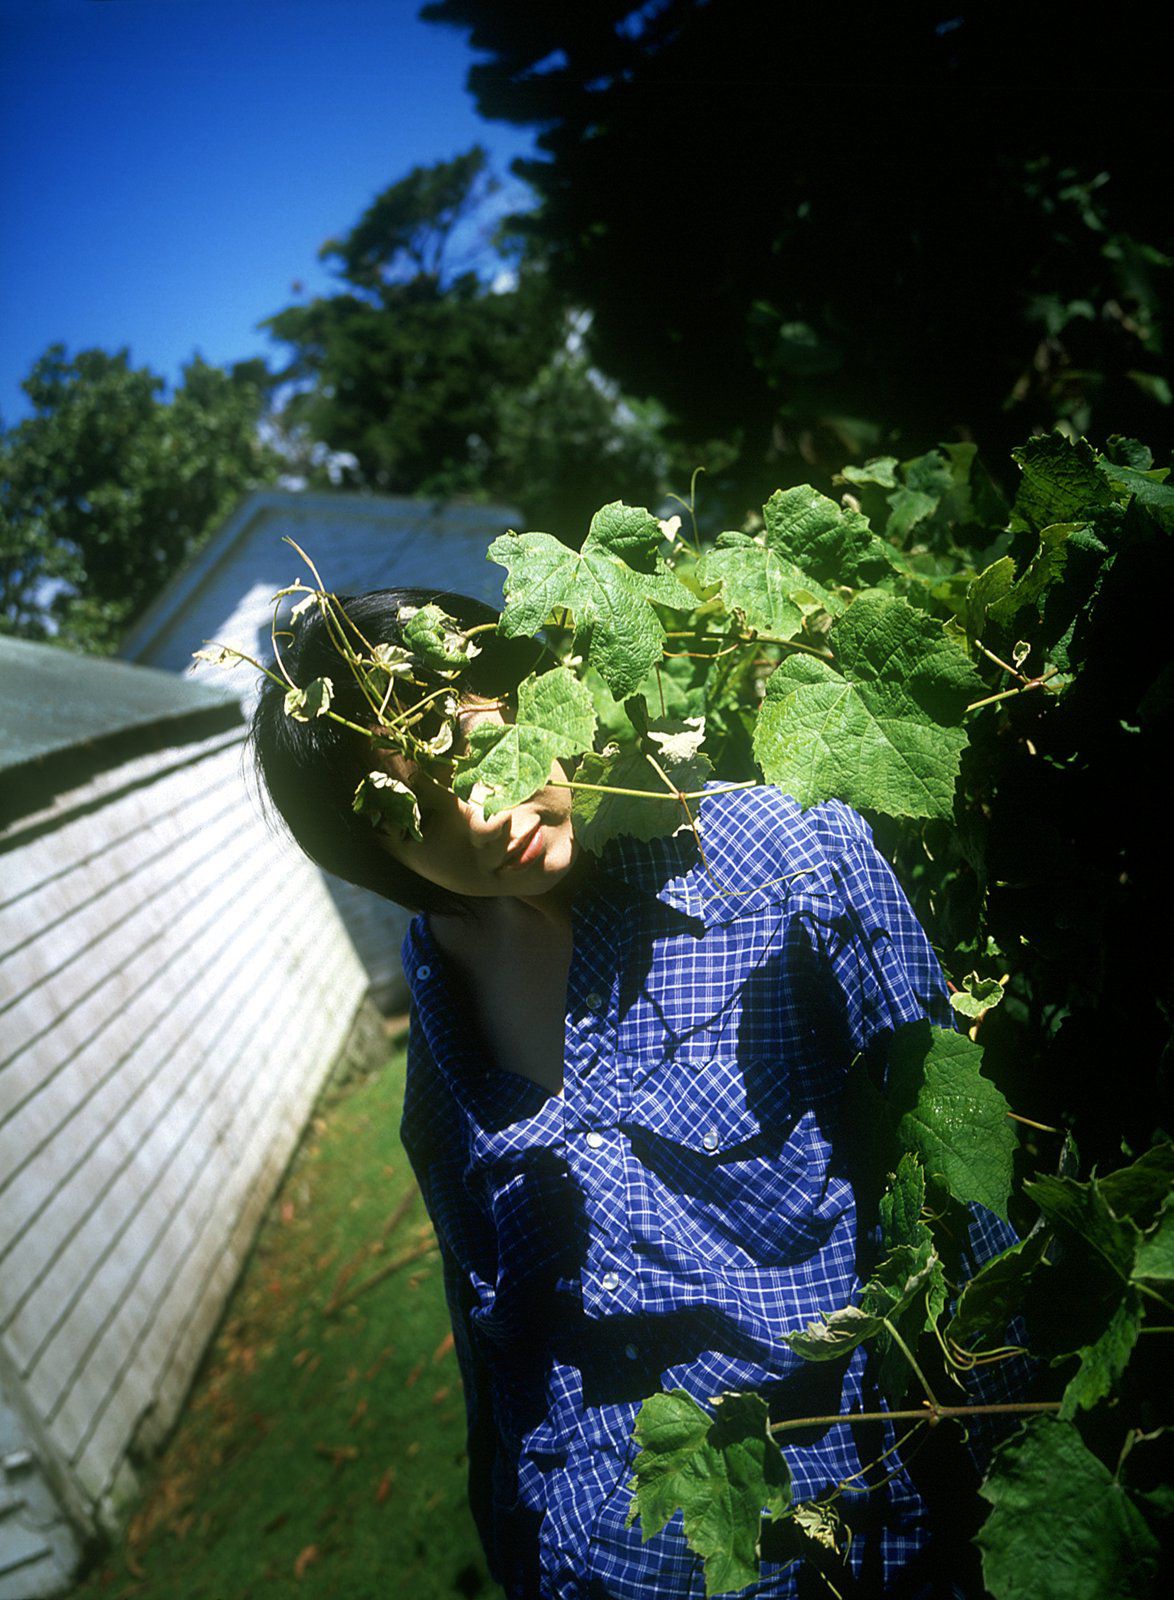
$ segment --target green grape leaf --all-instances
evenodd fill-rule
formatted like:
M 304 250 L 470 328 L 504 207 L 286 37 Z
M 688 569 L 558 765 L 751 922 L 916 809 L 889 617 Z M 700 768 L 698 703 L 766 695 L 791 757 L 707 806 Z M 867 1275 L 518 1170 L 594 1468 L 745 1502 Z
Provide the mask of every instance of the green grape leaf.
M 1138 503 L 1150 511 L 1159 525 L 1168 532 L 1174 530 L 1174 486 L 1165 482 L 1165 469 L 1152 476 L 1148 473 L 1101 459 L 1098 463 L 1101 473 L 1114 490 L 1126 492 Z
M 1109 1206 L 1099 1180 L 1082 1183 L 1067 1176 L 1043 1175 L 1023 1185 L 1026 1196 L 1038 1205 L 1055 1238 L 1046 1263 L 1033 1275 L 1023 1302 L 1032 1351 L 1054 1363 L 1075 1354 L 1095 1369 L 1101 1362 L 1113 1362 L 1128 1326 L 1120 1323 L 1116 1335 L 1111 1331 L 1124 1299 L 1133 1297 L 1129 1287 L 1140 1237 L 1139 1230 L 1130 1219 L 1117 1217 Z
M 357 814 L 367 816 L 375 826 L 385 826 L 388 831 L 404 834 L 418 842 L 422 840 L 421 816 L 416 795 L 406 784 L 381 771 L 370 771 L 360 782 L 355 791 L 352 807 Z
M 1110 1209 L 1103 1179 L 1082 1183 L 1068 1177 L 1046 1174 L 1024 1184 L 1024 1190 L 1060 1237 L 1071 1245 L 1079 1243 L 1103 1273 L 1123 1285 L 1128 1282 L 1133 1269 L 1140 1232 L 1131 1220 L 1119 1217 Z
M 1003 1001 L 1004 985 L 997 979 L 980 977 L 976 972 L 970 972 L 963 981 L 963 987 L 949 997 L 951 1007 L 960 1014 L 971 1019 L 976 1019 Z
M 613 695 L 620 700 L 634 693 L 662 656 L 665 634 L 650 601 L 681 610 L 693 610 L 698 600 L 673 574 L 658 553 L 663 538 L 659 524 L 646 510 L 614 502 L 595 513 L 581 551 L 574 551 L 546 533 L 507 534 L 492 541 L 487 557 L 506 567 L 505 602 L 499 630 L 505 637 L 536 634 L 551 614 L 564 609 L 572 614 L 575 626 L 574 649 L 596 666 Z
M 790 1476 L 781 1451 L 767 1432 L 769 1413 L 765 1400 L 754 1394 L 720 1396 L 712 1417 L 684 1391 L 676 1390 L 646 1399 L 636 1420 L 635 1437 L 641 1448 L 634 1461 L 633 1499 L 627 1525 L 639 1519 L 643 1541 L 648 1542 L 681 1510 L 685 1537 L 690 1547 L 703 1558 L 707 1597 L 742 1589 L 759 1578 L 759 1541 L 763 1512 L 783 1516 L 791 1506 Z
M 766 777 L 805 806 L 830 797 L 897 816 L 949 818 L 966 732 L 958 725 L 968 700 L 981 694 L 983 685 L 961 649 L 946 636 L 940 623 L 901 600 L 868 592 L 861 594 L 832 628 L 830 640 L 840 671 L 813 655 L 791 656 L 770 677 L 754 734 L 754 751 Z
M 1174 1282 L 1174 1194 L 1166 1200 L 1152 1230 L 1145 1234 L 1139 1244 L 1134 1262 L 1133 1277 L 1157 1282 Z
M 918 1246 L 901 1245 L 891 1252 L 862 1287 L 858 1304 L 820 1313 L 821 1320 L 809 1322 L 804 1329 L 783 1336 L 784 1342 L 806 1361 L 823 1361 L 837 1359 L 849 1353 L 865 1340 L 886 1332 L 885 1321 L 900 1317 L 929 1285 L 940 1268 L 940 1260 L 927 1240 Z
M 882 1248 L 890 1253 L 903 1245 L 926 1257 L 933 1251 L 933 1237 L 921 1214 L 926 1195 L 925 1172 L 915 1155 L 905 1151 L 879 1206 Z M 935 1252 L 932 1271 L 926 1281 L 924 1301 L 919 1293 L 891 1318 L 906 1345 L 915 1347 L 921 1334 L 935 1326 L 944 1311 L 950 1296 L 944 1270 Z M 877 1341 L 880 1352 L 879 1381 L 885 1396 L 896 1405 L 909 1386 L 912 1371 L 901 1347 L 885 1330 Z
M 1140 1332 L 1142 1313 L 1141 1296 L 1131 1288 L 1120 1300 L 1104 1331 L 1097 1340 L 1077 1351 L 1079 1362 L 1078 1369 L 1065 1388 L 1059 1413 L 1061 1419 L 1070 1420 L 1082 1409 L 1089 1409 L 1109 1394 L 1125 1370 Z
M 1026 606 L 1038 604 L 1041 597 L 1051 584 L 1062 576 L 1067 558 L 1067 541 L 1071 535 L 1089 531 L 1088 522 L 1064 522 L 1051 524 L 1040 531 L 1038 549 L 1023 573 L 1007 592 L 990 606 L 990 614 L 1001 625 L 1007 626 L 1018 612 Z
M 888 1101 L 897 1120 L 897 1135 L 903 1147 L 917 1152 L 929 1177 L 942 1182 L 954 1198 L 964 1203 L 979 1203 L 1007 1221 L 1016 1136 L 1007 1116 L 1007 1103 L 998 1089 L 980 1073 L 982 1049 L 965 1036 L 921 1021 L 903 1025 L 894 1032 L 889 1051 Z
M 933 514 L 937 509 L 940 497 L 908 486 L 899 488 L 887 497 L 891 509 L 886 531 L 892 538 L 905 539 L 917 524 Z
M 946 457 L 940 449 L 933 449 L 903 463 L 901 471 L 906 485 L 914 491 L 926 493 L 939 500 L 955 487 L 956 482 L 964 483 L 968 477 L 970 464 L 973 458 L 973 446 L 970 455 L 952 463 Z
M 809 579 L 829 590 L 838 586 L 867 587 L 891 579 L 895 569 L 893 548 L 874 534 L 865 515 L 855 510 L 842 507 L 807 485 L 774 492 L 763 508 L 766 543 L 796 566 Z
M 1006 1342 L 1008 1325 L 1021 1308 L 1026 1283 L 1043 1260 L 1050 1235 L 1041 1228 L 1026 1239 L 987 1261 L 964 1286 L 945 1335 L 958 1349 L 976 1352 L 1003 1347 Z
M 906 1151 L 901 1158 L 896 1171 L 879 1207 L 882 1245 L 888 1252 L 901 1245 L 919 1246 L 928 1235 L 928 1230 L 921 1217 L 926 1191 L 924 1170 L 916 1156 Z
M 439 672 L 451 672 L 466 666 L 480 651 L 480 647 L 463 633 L 456 622 L 435 603 L 418 608 L 403 606 L 398 614 L 405 645 L 421 663 Z M 389 654 L 377 664 L 387 667 L 395 658 Z
M 1070 1421 L 1035 1419 L 998 1449 L 980 1493 L 993 1507 L 975 1539 L 982 1553 L 983 1579 L 994 1600 L 1141 1600 L 1150 1593 L 1159 1554 L 1159 1543 L 1129 1495 L 1085 1445 Z
M 1112 503 L 1111 491 L 1099 471 L 1094 453 L 1083 439 L 1074 444 L 1057 432 L 1032 439 L 1011 453 L 1023 474 L 1012 512 L 1012 527 L 1042 530 L 1052 525 L 1082 519 L 1093 509 Z
M 668 657 L 646 676 L 635 692 L 645 700 L 648 717 L 682 722 L 704 711 L 704 686 L 694 683 L 694 661 Z M 631 720 L 622 703 L 616 701 L 596 669 L 588 664 L 580 675 L 592 693 L 598 722 L 597 734 L 606 742 L 630 740 L 632 732 Z
M 1104 1175 L 1097 1180 L 1101 1195 L 1118 1218 L 1131 1220 L 1141 1228 L 1148 1228 L 1174 1186 L 1174 1142 L 1164 1139 L 1155 1144 L 1129 1166 Z
M 964 616 L 967 635 L 971 640 L 980 637 L 985 629 L 987 615 L 991 608 L 1006 597 L 1013 585 L 1016 571 L 1014 560 L 1009 556 L 1003 556 L 975 576 L 966 587 Z
M 777 528 L 769 524 L 760 539 L 733 532 L 720 534 L 715 549 L 704 558 L 700 570 L 701 581 L 707 585 L 720 584 L 726 607 L 741 614 L 752 629 L 788 640 L 800 632 L 807 616 L 822 610 L 834 615 L 843 610 L 843 599 L 808 576 L 788 555 L 780 540 Z
M 554 760 L 590 750 L 595 730 L 595 714 L 589 689 L 568 669 L 560 666 L 540 676 L 532 674 L 518 686 L 515 722 L 505 726 L 482 723 L 470 730 L 468 753 L 459 757 L 452 787 L 459 796 L 467 799 L 475 785 L 482 785 L 490 792 L 482 805 L 487 818 L 519 804 L 547 784 Z
M 904 1244 L 917 1251 L 932 1250 L 933 1236 L 920 1215 L 926 1196 L 926 1174 L 911 1149 L 905 1151 L 880 1202 L 881 1249 L 890 1254 Z M 934 1257 L 934 1268 L 926 1281 L 926 1297 L 922 1308 L 916 1299 L 899 1316 L 900 1333 L 908 1344 L 914 1344 L 922 1332 L 931 1330 L 944 1310 L 950 1296 L 942 1262 Z M 908 1383 L 908 1365 L 902 1352 L 891 1340 L 881 1359 L 880 1383 L 889 1398 L 899 1398 Z
M 608 795 L 595 790 L 576 790 L 573 808 L 574 828 L 584 848 L 598 855 L 612 838 L 623 835 L 645 840 L 666 837 L 691 826 L 681 804 L 668 797 L 665 785 L 642 752 L 631 744 L 585 757 L 576 775 L 576 781 L 634 790 L 667 797 L 653 802 L 624 794 Z M 678 760 L 662 751 L 656 758 L 677 787 L 686 793 L 702 789 L 713 771 L 706 757 L 698 751 Z M 699 803 L 691 808 L 696 819 Z
M 898 459 L 890 456 L 877 458 L 867 461 L 863 467 L 845 465 L 838 476 L 847 482 L 858 485 L 872 484 L 891 489 L 898 486 L 895 471 Z
M 1105 471 L 1110 466 L 1124 466 L 1143 473 L 1148 473 L 1153 467 L 1153 452 L 1147 445 L 1134 438 L 1114 433 L 1107 438 L 1106 443 L 1105 459 L 1101 463 L 1101 470 Z
M 320 677 L 309 683 L 304 689 L 290 688 L 285 695 L 284 708 L 286 715 L 300 722 L 308 722 L 327 713 L 333 700 L 333 685 L 330 677 Z

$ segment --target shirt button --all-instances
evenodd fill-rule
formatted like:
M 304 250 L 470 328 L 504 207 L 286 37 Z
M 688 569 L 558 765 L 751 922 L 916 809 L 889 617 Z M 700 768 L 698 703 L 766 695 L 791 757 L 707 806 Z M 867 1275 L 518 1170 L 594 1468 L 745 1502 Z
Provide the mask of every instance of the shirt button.
M 718 1146 L 719 1138 L 717 1131 L 711 1128 L 705 1134 L 702 1141 L 704 1148 L 708 1151 L 716 1150 Z
M 618 1275 L 612 1271 L 608 1271 L 601 1277 L 601 1283 L 604 1290 L 611 1292 L 618 1289 L 620 1281 Z
M 426 964 L 422 964 L 417 969 L 417 977 L 422 980 L 427 980 L 431 975 L 431 970 L 430 966 Z
M 593 1130 L 586 1134 L 586 1144 L 593 1149 L 600 1149 L 604 1144 L 604 1138 L 602 1134 L 597 1131 Z
M 633 1344 L 629 1343 L 624 1348 L 624 1356 L 630 1360 L 636 1360 L 638 1357 L 638 1348 Z
M 598 990 L 591 990 L 586 997 L 586 1002 L 589 1008 L 596 1010 L 603 1004 L 603 996 Z

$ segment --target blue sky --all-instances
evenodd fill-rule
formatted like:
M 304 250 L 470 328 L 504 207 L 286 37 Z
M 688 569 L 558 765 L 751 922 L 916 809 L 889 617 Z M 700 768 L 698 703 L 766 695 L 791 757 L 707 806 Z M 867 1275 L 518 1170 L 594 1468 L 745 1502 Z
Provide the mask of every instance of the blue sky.
M 350 226 L 376 193 L 414 166 L 449 157 L 479 141 L 489 147 L 498 175 L 531 146 L 531 132 L 479 120 L 463 83 L 473 57 L 462 33 L 417 21 L 420 0 L 0 0 L 0 419 L 10 426 L 30 411 L 18 383 L 47 345 L 130 347 L 133 359 L 173 381 L 194 350 L 217 364 L 275 351 L 256 324 L 294 299 L 294 282 L 313 295 L 332 281 L 316 258 L 320 243 Z

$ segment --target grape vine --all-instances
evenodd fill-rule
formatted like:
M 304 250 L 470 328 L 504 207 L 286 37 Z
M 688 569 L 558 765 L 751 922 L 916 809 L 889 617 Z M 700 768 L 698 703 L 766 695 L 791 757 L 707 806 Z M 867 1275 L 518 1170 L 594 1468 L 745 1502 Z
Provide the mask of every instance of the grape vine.
M 404 650 L 363 639 L 315 572 L 276 598 L 318 608 L 367 701 L 371 747 L 409 756 L 492 814 L 527 800 L 558 760 L 574 759 L 574 821 L 584 847 L 597 852 L 614 836 L 694 830 L 704 862 L 703 793 L 765 779 L 806 805 L 836 797 L 868 813 L 940 948 L 960 1031 L 910 1024 L 893 1037 L 883 1082 L 860 1065 L 850 1110 L 866 1139 L 882 1249 L 856 1303 L 832 1307 L 787 1341 L 805 1361 L 840 1361 L 864 1341 L 873 1346 L 890 1419 L 910 1435 L 995 1414 L 1014 1420 L 979 1489 L 989 1508 L 978 1534 L 984 1584 L 996 1600 L 1149 1595 L 1163 1582 L 1162 1541 L 1174 1504 L 1169 1472 L 1174 1420 L 1160 1381 L 1174 1329 L 1174 1162 L 1161 1068 L 1138 1063 L 1112 1145 L 1088 1083 L 1056 1085 L 1075 1022 L 1116 995 L 1110 934 L 1135 904 L 1145 831 L 1104 818 L 1105 849 L 1083 860 L 1077 815 L 1122 773 L 1134 779 L 1117 801 L 1146 813 L 1139 785 L 1174 724 L 1174 665 L 1136 620 L 1144 587 L 1173 581 L 1174 488 L 1138 442 L 1114 437 L 1102 451 L 1054 433 L 1017 449 L 1018 487 L 1009 505 L 970 445 L 946 445 L 904 464 L 889 456 L 843 470 L 836 501 L 807 486 L 775 493 L 757 525 L 687 544 L 679 523 L 617 502 L 599 510 L 578 550 L 544 533 L 505 534 L 487 552 L 506 572 L 502 636 L 543 636 L 560 660 L 520 684 L 513 721 L 456 739 L 462 676 L 479 645 L 433 605 L 407 619 Z M 834 1487 L 815 1501 L 794 1501 L 785 1457 L 788 1433 L 867 1417 L 774 1417 L 758 1395 L 725 1396 L 708 1409 L 678 1390 L 648 1397 L 638 1417 L 632 1516 L 650 1538 L 679 1511 L 713 1596 L 753 1583 L 763 1560 L 809 1559 L 839 1594 L 844 1570 Z M 946 1239 L 971 1202 L 1016 1222 L 1022 1240 L 960 1284 Z M 1036 1394 L 1022 1402 L 982 1405 L 963 1397 L 961 1379 L 1027 1351 L 1036 1361 Z M 373 758 L 354 805 L 381 825 L 419 833 L 414 795 Z M 275 669 L 291 717 L 335 716 L 332 682 L 286 680 L 275 610 Z M 1142 1050 L 1150 1045 L 1174 995 L 1138 1021 Z M 231 663 L 242 653 L 217 645 L 204 658 Z M 1088 952 L 1064 966 L 1083 929 Z M 892 1469 L 882 1458 L 860 1490 Z

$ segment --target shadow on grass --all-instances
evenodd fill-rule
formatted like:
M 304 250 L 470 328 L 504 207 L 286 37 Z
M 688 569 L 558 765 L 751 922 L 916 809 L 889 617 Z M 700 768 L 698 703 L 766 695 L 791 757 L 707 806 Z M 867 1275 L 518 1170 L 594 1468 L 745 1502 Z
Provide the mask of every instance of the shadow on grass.
M 251 1596 L 362 1600 L 451 1600 L 458 1596 L 494 1600 L 501 1593 L 489 1579 L 466 1503 L 463 1400 L 444 1302 L 439 1258 L 398 1137 L 404 1066 L 402 1051 L 379 1073 L 342 1091 L 319 1107 L 269 1213 L 168 1447 L 143 1473 L 144 1493 L 121 1545 L 97 1563 L 71 1600 L 248 1600 Z

